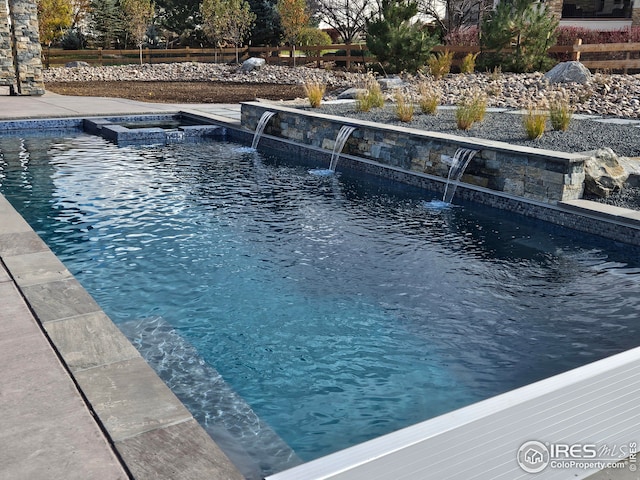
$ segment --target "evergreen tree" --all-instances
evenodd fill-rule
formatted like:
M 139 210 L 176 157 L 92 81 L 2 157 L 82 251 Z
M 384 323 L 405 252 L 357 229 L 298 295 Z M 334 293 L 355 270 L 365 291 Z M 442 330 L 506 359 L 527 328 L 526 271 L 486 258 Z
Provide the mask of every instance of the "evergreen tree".
M 483 20 L 481 27 L 481 46 L 483 51 L 481 65 L 487 68 L 493 68 L 499 65 L 504 71 L 523 72 L 528 72 L 536 70 L 546 70 L 553 61 L 547 56 L 547 49 L 555 44 L 558 21 L 550 11 L 548 5 L 530 0 L 502 0 Z M 483 52 L 491 49 L 494 52 Z
M 276 6 L 277 0 L 248 0 L 251 9 L 256 16 L 255 24 L 251 32 L 249 39 L 252 45 L 278 45 L 284 34 Z
M 197 0 L 156 0 L 157 20 L 160 26 L 169 32 L 171 36 L 180 38 L 180 43 L 184 45 L 198 45 L 202 40 L 202 31 L 199 27 L 201 24 L 201 18 L 199 9 L 201 1 Z
M 93 32 L 95 45 L 105 48 L 112 48 L 113 46 L 124 47 L 124 40 L 125 32 L 123 15 L 117 0 L 91 0 L 91 29 Z
M 429 34 L 422 23 L 413 20 L 418 12 L 418 3 L 412 0 L 381 0 L 380 9 L 374 17 L 367 22 L 367 46 L 370 52 L 375 55 L 387 73 L 415 72 L 425 64 L 430 55 L 431 50 L 437 43 L 437 38 Z

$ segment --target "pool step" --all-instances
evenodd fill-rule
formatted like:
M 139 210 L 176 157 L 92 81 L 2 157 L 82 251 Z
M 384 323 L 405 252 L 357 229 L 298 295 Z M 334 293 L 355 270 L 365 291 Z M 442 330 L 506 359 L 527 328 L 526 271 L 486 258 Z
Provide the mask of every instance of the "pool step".
M 117 325 L 135 346 L 143 357 L 171 389 L 247 479 L 260 479 L 267 475 L 290 468 L 302 462 L 295 453 L 251 408 L 224 380 L 216 370 L 202 359 L 195 348 L 184 339 L 170 324 L 160 317 L 122 323 Z

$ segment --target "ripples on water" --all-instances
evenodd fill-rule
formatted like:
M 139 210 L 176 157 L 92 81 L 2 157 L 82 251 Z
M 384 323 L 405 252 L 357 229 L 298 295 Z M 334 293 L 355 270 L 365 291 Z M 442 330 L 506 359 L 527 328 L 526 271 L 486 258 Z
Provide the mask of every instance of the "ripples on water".
M 2 190 L 118 324 L 161 318 L 195 350 L 303 460 L 308 460 L 637 345 L 640 292 L 637 248 L 609 246 L 580 234 L 475 205 L 444 209 L 422 192 L 346 172 L 326 177 L 308 174 L 309 168 L 224 143 L 170 146 L 165 148 L 119 148 L 93 137 L 81 136 L 62 140 L 14 142 L 1 141 L 0 181 Z M 277 470 L 278 466 L 261 464 L 262 473 Z M 209 418 L 207 412 L 194 413 L 199 418 Z

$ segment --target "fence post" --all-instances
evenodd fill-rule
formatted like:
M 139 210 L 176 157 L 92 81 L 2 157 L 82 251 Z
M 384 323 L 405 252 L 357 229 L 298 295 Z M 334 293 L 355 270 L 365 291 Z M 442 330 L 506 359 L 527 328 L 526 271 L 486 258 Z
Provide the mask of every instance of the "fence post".
M 628 66 L 627 68 L 628 63 L 631 58 L 631 51 L 629 50 L 627 50 L 626 55 L 626 62 L 623 72 L 626 75 L 628 72 Z M 630 43 L 631 43 L 631 36 L 630 34 L 627 42 Z
M 185 47 L 186 52 L 185 56 L 187 61 L 190 61 L 191 56 L 190 51 L 189 45 Z
M 346 58 L 347 56 L 346 63 L 346 67 L 347 71 L 351 71 L 351 59 L 350 61 L 351 53 L 351 43 L 348 43 L 347 42 L 345 52 L 346 50 Z
M 571 60 L 576 61 L 580 61 L 581 51 L 577 50 L 574 49 L 571 56 Z M 574 41 L 574 47 L 582 45 L 582 40 L 583 39 L 579 38 Z
M 98 50 L 98 60 L 99 66 L 103 66 L 103 51 L 102 47 L 99 47 Z

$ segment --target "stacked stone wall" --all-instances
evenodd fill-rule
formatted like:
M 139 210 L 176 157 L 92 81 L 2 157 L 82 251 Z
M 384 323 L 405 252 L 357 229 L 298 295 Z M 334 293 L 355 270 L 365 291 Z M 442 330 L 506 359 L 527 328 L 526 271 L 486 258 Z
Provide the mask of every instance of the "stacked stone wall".
M 548 203 L 581 198 L 584 185 L 584 159 L 580 155 L 521 147 L 481 139 L 473 140 L 452 135 L 440 135 L 408 128 L 387 126 L 365 122 L 359 123 L 338 117 L 332 117 L 285 107 L 248 103 L 242 105 L 242 125 L 254 130 L 264 110 L 277 111 L 276 115 L 268 122 L 264 133 L 330 151 L 333 147 L 338 131 L 345 123 L 357 127 L 345 145 L 342 152 L 402 170 L 436 176 L 446 180 L 453 157 L 459 148 L 471 148 L 479 151 L 467 168 L 462 180 L 467 183 L 512 195 Z
M 632 10 L 632 26 L 636 26 L 640 25 L 640 2 L 636 1 L 634 4 L 634 8 Z
M 14 50 L 16 68 L 18 93 L 25 95 L 44 95 L 44 86 L 42 73 L 41 50 L 39 38 L 39 28 L 37 14 L 37 7 L 35 1 L 27 0 L 9 0 L 9 9 L 13 28 Z
M 7 7 L 6 0 L 0 0 L 0 85 L 7 86 L 13 86 L 15 83 L 15 69 L 13 59 L 11 36 L 11 31 L 9 19 L 9 13 Z
M 36 2 L 31 0 L 0 0 L 0 85 L 11 86 L 14 92 L 24 95 L 44 95 L 44 86 L 42 70 L 41 51 Z

